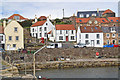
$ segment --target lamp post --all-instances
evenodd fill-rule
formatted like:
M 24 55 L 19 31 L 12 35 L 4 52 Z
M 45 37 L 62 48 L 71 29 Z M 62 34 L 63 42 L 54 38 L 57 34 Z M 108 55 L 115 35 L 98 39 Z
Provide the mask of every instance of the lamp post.
M 47 46 L 43 46 L 43 47 L 36 51 L 33 55 L 33 73 L 35 79 L 35 54 L 42 50 L 42 49 L 46 47 Z

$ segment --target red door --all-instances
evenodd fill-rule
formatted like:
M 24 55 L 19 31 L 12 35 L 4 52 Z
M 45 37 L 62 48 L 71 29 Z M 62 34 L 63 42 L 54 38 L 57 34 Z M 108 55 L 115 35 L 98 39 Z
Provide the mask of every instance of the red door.
M 68 36 L 66 36 L 66 41 L 68 41 Z

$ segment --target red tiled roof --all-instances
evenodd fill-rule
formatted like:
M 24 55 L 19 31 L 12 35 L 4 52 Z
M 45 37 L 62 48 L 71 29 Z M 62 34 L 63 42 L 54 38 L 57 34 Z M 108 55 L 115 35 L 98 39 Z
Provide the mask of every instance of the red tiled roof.
M 32 27 L 38 26 L 42 26 L 46 21 L 47 20 L 43 21 L 39 21 L 33 24 Z
M 4 29 L 3 26 L 0 26 L 0 34 L 3 34 L 4 33 Z
M 97 33 L 102 32 L 101 28 L 98 26 L 80 26 L 80 29 L 82 33 Z
M 103 23 L 109 23 L 109 21 L 105 18 L 95 18 L 98 22 Z
M 28 18 L 25 18 L 22 16 L 18 14 L 14 14 L 7 19 L 14 19 L 14 16 L 19 16 L 20 18 L 20 20 L 26 20 Z
M 46 34 L 51 34 L 52 33 L 52 29 L 51 31 Z
M 47 19 L 47 17 L 45 16 L 40 16 L 38 19 L 44 20 L 42 19 Z
M 75 30 L 75 29 L 74 25 L 68 24 L 62 24 L 54 26 L 56 27 L 56 30 Z
M 109 22 L 120 22 L 120 17 L 108 17 Z
M 90 19 L 91 18 L 76 18 L 76 23 L 87 23 Z
M 103 15 L 107 13 L 114 13 L 112 10 L 108 9 L 104 11 Z

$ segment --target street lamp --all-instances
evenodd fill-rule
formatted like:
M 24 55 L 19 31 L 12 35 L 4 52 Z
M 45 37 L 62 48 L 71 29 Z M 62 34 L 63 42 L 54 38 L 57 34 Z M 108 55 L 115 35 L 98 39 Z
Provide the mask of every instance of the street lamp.
M 42 49 L 46 47 L 47 46 L 43 46 L 43 47 L 36 51 L 33 55 L 33 73 L 35 79 L 35 54 L 42 50 Z

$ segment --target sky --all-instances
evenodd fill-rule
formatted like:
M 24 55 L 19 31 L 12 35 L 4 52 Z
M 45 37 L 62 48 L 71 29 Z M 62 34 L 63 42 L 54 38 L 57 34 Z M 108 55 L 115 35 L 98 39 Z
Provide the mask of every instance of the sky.
M 0 0 L 1 1 L 0 4 L 0 18 L 7 18 L 13 14 L 19 14 L 26 18 L 30 18 L 28 19 L 34 18 L 35 15 L 37 15 L 37 17 L 44 16 L 48 17 L 47 16 L 51 15 L 51 19 L 60 18 L 64 17 L 63 16 L 63 12 L 62 9 L 64 9 L 65 15 L 65 17 L 69 17 L 73 15 L 75 12 L 75 15 L 77 11 L 94 10 L 94 11 L 98 9 L 96 8 L 99 8 L 99 10 L 103 10 L 110 9 L 116 13 L 116 16 L 118 16 L 118 0 L 106 0 L 102 1 L 98 0 L 89 0 L 89 3 L 88 0 L 64 0 L 66 1 L 62 0 L 16 0 L 18 1 L 14 0 Z

